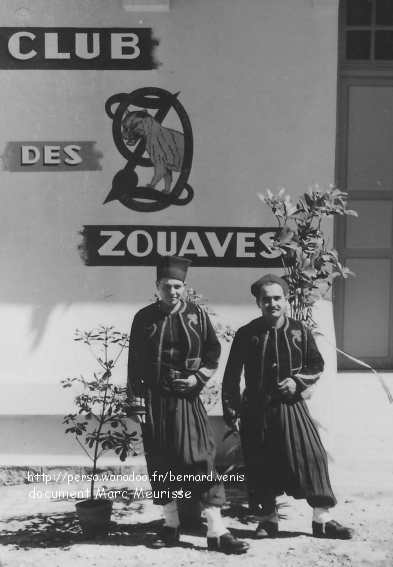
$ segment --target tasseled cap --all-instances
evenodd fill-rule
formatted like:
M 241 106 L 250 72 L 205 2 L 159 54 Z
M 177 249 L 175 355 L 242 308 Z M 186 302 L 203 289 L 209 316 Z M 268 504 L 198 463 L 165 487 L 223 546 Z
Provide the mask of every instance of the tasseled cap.
M 180 280 L 184 282 L 186 278 L 188 267 L 192 264 L 191 260 L 182 257 L 174 256 L 164 256 L 160 257 L 157 263 L 157 281 L 163 278 L 168 278 Z
M 289 288 L 287 283 L 284 279 L 273 274 L 267 274 L 262 277 L 256 281 L 251 285 L 251 293 L 258 299 L 260 294 L 260 290 L 262 286 L 272 284 L 276 284 L 280 285 L 283 290 L 285 296 L 289 295 Z

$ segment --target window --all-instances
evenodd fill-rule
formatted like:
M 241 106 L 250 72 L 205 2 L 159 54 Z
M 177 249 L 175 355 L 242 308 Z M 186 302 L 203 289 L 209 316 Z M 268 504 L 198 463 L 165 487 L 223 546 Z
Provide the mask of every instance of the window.
M 343 19 L 344 43 L 344 60 L 348 62 L 369 62 L 388 61 L 393 62 L 393 0 L 347 0 L 344 2 Z

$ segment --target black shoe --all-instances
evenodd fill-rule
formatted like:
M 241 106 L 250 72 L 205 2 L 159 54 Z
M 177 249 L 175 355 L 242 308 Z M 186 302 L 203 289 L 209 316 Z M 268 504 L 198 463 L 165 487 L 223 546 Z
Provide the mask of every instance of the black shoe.
M 279 529 L 277 524 L 279 523 L 266 520 L 259 523 L 256 529 L 254 537 L 257 539 L 261 539 L 270 537 L 271 538 L 277 537 Z
M 325 523 L 312 522 L 312 532 L 314 537 L 322 538 L 339 539 L 347 540 L 353 538 L 353 530 L 347 527 L 343 526 L 335 520 L 332 520 Z
M 230 532 L 227 532 L 222 535 L 218 537 L 207 537 L 207 546 L 209 551 L 215 551 L 222 552 L 228 554 L 241 554 L 246 553 L 249 547 L 249 544 L 233 536 Z
M 163 527 L 158 535 L 158 539 L 153 543 L 153 547 L 157 548 L 166 547 L 171 547 L 175 546 L 179 544 L 180 534 L 179 528 L 174 528 L 167 526 L 163 526 Z

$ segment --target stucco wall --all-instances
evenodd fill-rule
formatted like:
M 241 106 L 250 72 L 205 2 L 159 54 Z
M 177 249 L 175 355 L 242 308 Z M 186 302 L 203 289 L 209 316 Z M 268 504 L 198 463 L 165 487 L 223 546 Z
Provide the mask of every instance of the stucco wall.
M 1 171 L 2 216 L 0 257 L 2 269 L 0 315 L 1 377 L 0 413 L 61 413 L 67 404 L 58 386 L 59 378 L 80 373 L 92 366 L 88 353 L 72 339 L 74 329 L 107 323 L 128 331 L 133 312 L 151 299 L 154 293 L 154 269 L 146 267 L 86 267 L 78 256 L 79 232 L 84 224 L 259 226 L 273 226 L 272 218 L 257 197 L 258 192 L 283 186 L 295 197 L 313 183 L 326 184 L 333 183 L 336 109 L 337 17 L 335 2 L 304 0 L 172 0 L 170 13 L 132 13 L 124 11 L 120 2 L 61 0 L 23 2 L 23 10 L 12 0 L 3 0 L 0 7 L 2 26 L 103 27 L 151 27 L 159 43 L 156 54 L 161 65 L 153 71 L 0 70 L 1 146 L 12 140 L 93 140 L 103 156 L 101 171 L 22 173 Z M 158 86 L 176 93 L 190 116 L 194 134 L 194 159 L 190 179 L 196 195 L 188 205 L 151 213 L 132 212 L 116 201 L 103 205 L 114 175 L 125 163 L 113 144 L 111 122 L 104 112 L 104 103 L 113 93 L 128 92 L 143 86 Z M 237 327 L 258 313 L 249 292 L 249 284 L 261 274 L 259 269 L 195 268 L 189 274 L 189 283 L 203 294 L 222 322 Z M 124 363 L 119 369 L 118 380 L 124 380 Z

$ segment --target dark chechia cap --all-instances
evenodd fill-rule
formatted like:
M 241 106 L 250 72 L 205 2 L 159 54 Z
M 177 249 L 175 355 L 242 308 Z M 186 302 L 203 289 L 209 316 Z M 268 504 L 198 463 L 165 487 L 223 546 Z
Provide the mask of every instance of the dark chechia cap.
M 157 281 L 163 278 L 169 278 L 176 279 L 180 280 L 184 282 L 186 277 L 188 268 L 191 264 L 191 260 L 182 257 L 174 256 L 163 256 L 158 259 L 157 264 Z
M 282 278 L 273 274 L 267 274 L 260 278 L 251 285 L 251 292 L 257 299 L 259 296 L 261 287 L 266 285 L 273 284 L 277 284 L 281 286 L 284 292 L 284 295 L 287 296 L 289 292 L 289 288 L 287 282 Z

